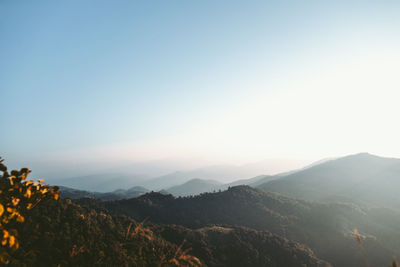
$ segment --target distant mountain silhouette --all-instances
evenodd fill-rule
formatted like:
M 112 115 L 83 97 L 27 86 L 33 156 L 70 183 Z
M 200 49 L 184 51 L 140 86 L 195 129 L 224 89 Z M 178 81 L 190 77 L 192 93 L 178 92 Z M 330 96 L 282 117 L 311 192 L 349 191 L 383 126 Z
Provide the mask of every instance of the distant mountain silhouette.
M 197 195 L 206 192 L 210 192 L 218 190 L 221 188 L 222 184 L 219 182 L 212 180 L 193 179 L 181 185 L 175 186 L 168 189 L 167 191 L 176 196 L 182 196 Z
M 275 175 L 259 175 L 255 177 L 248 179 L 243 179 L 239 180 L 226 184 L 226 185 L 225 189 L 229 187 L 229 186 L 246 185 L 253 186 L 251 187 L 256 187 L 263 184 L 268 182 L 274 180 L 281 178 L 281 177 L 296 173 L 307 169 L 318 165 L 328 161 L 332 159 L 323 159 L 301 168 L 281 173 L 279 173 Z
M 379 157 L 366 153 L 361 153 L 326 162 L 263 184 L 257 187 L 263 190 L 270 192 L 277 192 L 292 197 L 310 200 L 325 201 L 348 201 L 356 203 L 366 203 L 380 206 L 400 208 L 400 196 L 399 192 L 400 184 L 400 159 Z
M 129 188 L 135 186 L 141 185 L 143 181 L 146 177 L 138 175 L 127 174 L 117 173 L 100 173 L 96 174 L 84 176 L 65 178 L 59 180 L 55 180 L 54 184 L 72 188 L 78 188 L 82 190 L 101 192 L 109 192 L 123 188 Z
M 249 164 L 239 165 L 206 165 L 198 167 L 205 163 L 201 161 L 197 163 L 190 161 L 155 161 L 132 163 L 130 164 L 121 162 L 120 164 L 113 163 L 108 167 L 103 167 L 103 171 L 94 171 L 86 170 L 82 172 L 86 175 L 81 175 L 65 177 L 65 173 L 62 177 L 57 177 L 57 172 L 50 175 L 50 179 L 45 179 L 49 183 L 82 190 L 100 192 L 109 192 L 123 188 L 129 188 L 135 186 L 142 186 L 150 190 L 157 191 L 164 190 L 187 182 L 192 179 L 214 180 L 227 185 L 224 189 L 230 186 L 229 184 L 239 179 L 245 180 L 257 176 L 265 174 L 273 174 L 297 168 L 305 163 L 301 161 L 287 160 L 266 160 Z M 63 170 L 62 165 L 59 169 Z M 242 184 L 250 184 L 246 182 Z
M 238 180 L 230 183 L 223 184 L 217 181 L 213 180 L 195 179 L 189 180 L 189 181 L 179 185 L 171 187 L 166 191 L 175 196 L 191 196 L 198 195 L 202 193 L 207 193 L 221 190 L 225 190 L 231 187 L 241 185 L 249 185 L 255 187 L 260 184 L 264 183 L 271 180 L 279 178 L 278 176 L 261 175 L 253 178 L 245 179 Z
M 226 184 L 226 187 L 229 187 L 241 185 L 247 185 L 256 186 L 259 184 L 266 183 L 264 182 L 269 181 L 278 178 L 277 176 L 267 175 L 258 175 L 258 176 L 251 178 L 247 179 L 243 179 L 237 180 L 233 182 Z
M 186 183 L 188 181 L 193 179 L 214 180 L 227 185 L 226 188 L 233 182 L 240 179 L 244 180 L 265 174 L 273 174 L 292 169 L 297 169 L 305 163 L 303 162 L 288 160 L 266 160 L 262 161 L 243 165 L 213 165 L 191 170 L 179 171 L 173 172 L 162 176 L 147 180 L 140 184 L 141 185 L 152 190 L 157 191 Z
M 61 198 L 79 199 L 82 198 L 93 198 L 103 200 L 116 200 L 127 199 L 137 197 L 146 193 L 150 191 L 143 187 L 135 186 L 126 190 L 120 189 L 110 192 L 103 193 L 101 192 L 94 192 L 82 190 L 75 189 L 63 186 L 60 186 L 60 192 Z

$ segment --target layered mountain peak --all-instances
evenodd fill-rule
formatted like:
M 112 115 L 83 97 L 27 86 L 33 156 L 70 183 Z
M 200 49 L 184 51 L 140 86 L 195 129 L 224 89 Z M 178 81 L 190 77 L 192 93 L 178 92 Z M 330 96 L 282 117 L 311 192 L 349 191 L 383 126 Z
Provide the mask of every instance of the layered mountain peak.
M 398 207 L 400 204 L 400 198 L 396 188 L 399 188 L 400 184 L 399 174 L 400 172 L 400 159 L 381 157 L 367 153 L 359 153 L 330 161 L 302 170 L 272 181 L 260 185 L 259 188 L 269 192 L 276 192 L 293 197 L 311 200 L 326 201 L 339 200 L 360 203 L 367 203 L 382 206 Z

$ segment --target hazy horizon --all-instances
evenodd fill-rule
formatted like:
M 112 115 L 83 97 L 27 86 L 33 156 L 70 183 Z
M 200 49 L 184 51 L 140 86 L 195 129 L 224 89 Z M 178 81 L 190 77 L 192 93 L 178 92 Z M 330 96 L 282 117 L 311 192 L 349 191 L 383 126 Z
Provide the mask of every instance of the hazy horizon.
M 78 160 L 74 161 L 44 160 L 33 160 L 25 161 L 21 160 L 11 161 L 5 160 L 10 169 L 18 169 L 22 166 L 29 167 L 32 171 L 32 175 L 37 178 L 45 179 L 47 183 L 65 185 L 69 183 L 68 181 L 73 181 L 71 187 L 78 188 L 87 186 L 89 191 L 92 185 L 98 184 L 93 182 L 93 179 L 97 180 L 101 185 L 101 181 L 112 183 L 114 188 L 120 188 L 124 186 L 128 183 L 132 186 L 142 186 L 150 181 L 158 183 L 172 179 L 172 185 L 175 177 L 181 177 L 182 182 L 176 182 L 176 184 L 183 183 L 192 179 L 213 180 L 217 181 L 223 184 L 265 175 L 278 176 L 294 172 L 329 161 L 346 157 L 367 154 L 373 157 L 392 159 L 400 159 L 395 157 L 387 157 L 366 152 L 342 155 L 335 157 L 326 157 L 314 161 L 294 159 L 266 159 L 258 161 L 242 163 L 222 162 L 218 162 L 193 158 L 189 159 L 164 159 L 144 161 L 123 160 L 107 161 L 95 161 L 87 162 Z M 100 191 L 111 191 L 106 189 L 99 190 Z

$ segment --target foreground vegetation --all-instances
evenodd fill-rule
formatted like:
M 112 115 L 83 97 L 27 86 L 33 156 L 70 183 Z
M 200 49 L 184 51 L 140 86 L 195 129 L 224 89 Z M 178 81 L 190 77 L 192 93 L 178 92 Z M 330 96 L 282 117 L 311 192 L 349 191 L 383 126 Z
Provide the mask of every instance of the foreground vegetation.
M 20 244 L 19 240 L 20 240 L 18 229 L 20 224 L 24 223 L 30 210 L 34 208 L 39 204 L 51 198 L 58 199 L 59 195 L 58 188 L 42 184 L 43 180 L 36 181 L 26 179 L 31 171 L 27 168 L 23 168 L 19 170 L 14 170 L 8 172 L 7 168 L 3 163 L 4 160 L 0 158 L 0 170 L 2 174 L 0 177 L 0 238 L 1 242 L 0 253 L 0 263 L 7 264 L 11 261 L 11 254 L 19 248 Z

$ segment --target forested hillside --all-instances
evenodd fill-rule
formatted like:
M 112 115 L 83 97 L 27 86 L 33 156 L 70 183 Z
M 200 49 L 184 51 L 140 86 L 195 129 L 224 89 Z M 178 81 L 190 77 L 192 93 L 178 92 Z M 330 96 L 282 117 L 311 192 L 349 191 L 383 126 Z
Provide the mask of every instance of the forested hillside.
M 316 256 L 329 262 L 336 266 L 364 266 L 364 260 L 354 236 L 354 229 L 358 229 L 362 237 L 362 241 L 367 252 L 371 266 L 384 266 L 390 264 L 390 259 L 400 251 L 400 215 L 392 210 L 369 208 L 349 204 L 331 203 L 327 204 L 310 202 L 293 199 L 271 193 L 266 193 L 247 186 L 237 186 L 223 192 L 203 194 L 195 197 L 175 198 L 171 195 L 162 195 L 158 193 L 150 193 L 135 199 L 101 203 L 94 200 L 87 200 L 99 205 L 116 213 L 123 213 L 138 220 L 148 218 L 151 222 L 170 224 L 179 224 L 192 229 L 196 229 L 215 224 L 227 227 L 234 225 L 239 225 L 261 230 L 266 230 L 295 241 L 306 244 L 315 252 Z
M 20 240 L 20 248 L 11 255 L 10 266 L 163 266 L 282 266 L 330 266 L 327 263 L 317 258 L 310 249 L 303 245 L 266 232 L 237 227 L 229 228 L 211 227 L 194 230 L 181 226 L 149 223 L 144 225 L 124 215 L 112 215 L 102 212 L 98 212 L 84 205 L 78 205 L 69 200 L 47 201 L 31 213 L 28 220 L 18 228 Z
M 79 199 L 80 198 L 94 198 L 107 201 L 108 200 L 116 200 L 127 199 L 137 197 L 149 191 L 145 188 L 140 186 L 135 186 L 131 188 L 125 190 L 123 189 L 115 190 L 111 192 L 93 192 L 82 190 L 75 189 L 67 187 L 61 186 L 60 187 L 61 198 Z

